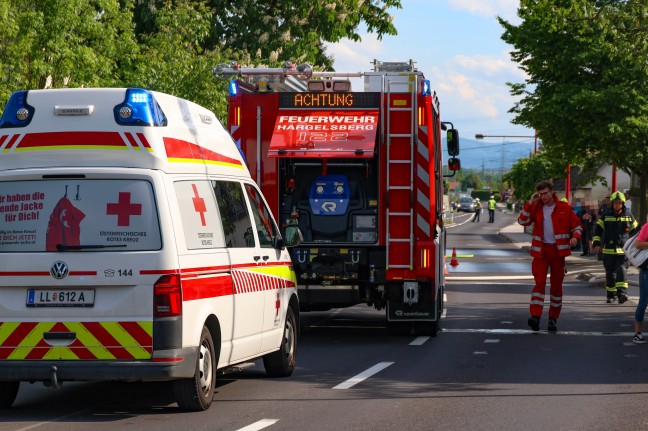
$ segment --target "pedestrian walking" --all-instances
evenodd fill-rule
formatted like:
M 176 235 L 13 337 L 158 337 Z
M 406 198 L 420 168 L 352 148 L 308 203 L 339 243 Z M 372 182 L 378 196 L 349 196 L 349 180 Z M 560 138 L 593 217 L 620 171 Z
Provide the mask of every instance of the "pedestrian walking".
M 642 334 L 642 326 L 646 309 L 648 305 L 648 270 L 640 269 L 639 276 L 639 300 L 635 312 L 635 334 L 632 341 L 637 344 L 645 344 L 646 340 Z M 638 249 L 648 249 L 648 223 L 643 225 L 637 238 L 635 245 Z
M 489 223 L 494 223 L 495 210 L 496 206 L 496 202 L 493 195 L 491 195 L 489 200 L 488 203 L 489 219 Z
M 582 226 L 580 220 L 576 215 L 569 204 L 560 201 L 553 191 L 553 184 L 548 181 L 542 181 L 536 184 L 536 191 L 521 211 L 518 218 L 518 223 L 523 226 L 533 225 L 532 240 L 530 253 L 533 258 L 532 265 L 532 272 L 535 284 L 531 292 L 529 325 L 533 331 L 539 331 L 540 320 L 542 315 L 545 297 L 547 273 L 551 270 L 550 285 L 550 305 L 548 313 L 548 331 L 554 334 L 557 330 L 557 320 L 561 313 L 563 289 L 562 285 L 565 273 L 565 257 L 571 255 L 571 247 L 576 245 L 582 233 Z
M 472 222 L 479 222 L 480 220 L 480 216 L 481 210 L 482 208 L 481 203 L 479 198 L 475 198 L 475 214 L 472 220 Z
M 582 216 L 582 220 L 583 232 L 581 239 L 582 251 L 581 256 L 590 256 L 590 242 L 592 238 L 592 231 L 594 223 L 592 217 L 592 216 L 589 212 L 585 212 Z
M 603 265 L 605 269 L 606 277 L 605 287 L 606 291 L 606 303 L 613 303 L 617 300 L 620 305 L 628 300 L 626 292 L 628 288 L 627 275 L 627 259 L 622 248 L 626 240 L 637 231 L 638 224 L 633 215 L 627 212 L 625 205 L 626 198 L 622 192 L 617 191 L 610 196 L 611 206 L 596 223 L 593 239 L 593 252 L 598 253 L 602 250 L 603 258 Z

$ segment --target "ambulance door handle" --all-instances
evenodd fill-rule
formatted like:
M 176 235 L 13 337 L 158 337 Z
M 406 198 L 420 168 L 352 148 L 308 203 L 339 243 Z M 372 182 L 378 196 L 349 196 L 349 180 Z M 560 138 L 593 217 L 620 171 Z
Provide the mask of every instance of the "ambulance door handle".
M 264 261 L 267 261 L 269 258 L 269 256 L 265 255 L 267 256 L 264 256 L 262 257 Z
M 261 257 L 259 256 L 255 256 L 252 258 L 256 261 L 254 262 L 258 262 L 259 261 Z

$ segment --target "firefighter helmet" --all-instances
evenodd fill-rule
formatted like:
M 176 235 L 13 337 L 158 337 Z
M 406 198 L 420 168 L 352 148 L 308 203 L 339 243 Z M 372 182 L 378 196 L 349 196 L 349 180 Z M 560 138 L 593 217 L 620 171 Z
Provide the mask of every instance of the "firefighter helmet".
M 626 199 L 625 195 L 621 192 L 619 191 L 615 191 L 610 197 L 610 198 L 612 202 L 617 199 L 624 203 L 625 205 Z
M 567 198 L 563 198 L 559 200 L 562 202 L 568 203 L 568 199 Z

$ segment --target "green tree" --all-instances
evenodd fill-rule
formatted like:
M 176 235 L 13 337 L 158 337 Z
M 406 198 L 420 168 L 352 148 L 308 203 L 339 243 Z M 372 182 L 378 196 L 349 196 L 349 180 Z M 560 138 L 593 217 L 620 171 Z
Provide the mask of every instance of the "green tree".
M 510 111 L 516 114 L 515 123 L 537 129 L 551 158 L 564 166 L 568 163 L 581 166 L 586 172 L 604 163 L 614 163 L 621 169 L 632 171 L 641 177 L 640 219 L 645 222 L 647 212 L 646 187 L 648 180 L 648 12 L 645 0 L 574 0 L 566 3 L 549 0 L 521 0 L 518 14 L 522 21 L 518 26 L 499 18 L 504 30 L 502 39 L 514 46 L 512 57 L 528 75 L 526 82 L 511 84 L 511 93 L 522 98 Z
M 515 191 L 514 194 L 516 200 L 521 201 L 528 200 L 535 191 L 535 186 L 537 182 L 551 178 L 556 175 L 555 168 L 552 168 L 552 163 L 547 153 L 542 152 L 528 158 L 520 159 L 512 166 L 510 171 L 502 177 L 504 181 L 510 183 Z
M 326 0 L 322 1 L 304 0 L 207 0 L 201 2 L 213 12 L 209 37 L 201 42 L 207 51 L 226 47 L 236 54 L 236 58 L 230 58 L 249 64 L 281 64 L 286 61 L 305 62 L 331 70 L 333 60 L 326 52 L 324 42 L 337 42 L 344 38 L 360 41 L 359 29 L 363 23 L 369 32 L 375 32 L 379 38 L 386 34 L 393 35 L 397 33 L 388 10 L 392 8 L 401 8 L 401 0 Z M 155 15 L 166 0 L 138 0 L 136 10 L 138 35 L 156 32 L 158 28 Z M 180 6 L 185 0 L 174 0 L 174 6 Z
M 0 29 L 0 100 L 6 100 L 13 91 L 20 89 L 97 86 L 117 86 L 122 82 L 123 71 L 129 70 L 138 51 L 132 28 L 132 2 L 128 0 L 30 0 L 22 1 L 6 0 L 0 3 L 0 18 L 2 22 Z
M 137 86 L 171 94 L 193 101 L 219 114 L 221 121 L 225 120 L 224 116 L 227 111 L 227 89 L 225 83 L 214 78 L 212 70 L 215 65 L 222 61 L 219 50 L 205 51 L 204 44 L 209 36 L 213 14 L 203 1 L 183 1 L 179 2 L 167 1 L 159 5 L 154 16 L 156 31 L 138 35 L 140 49 L 135 66 L 127 78 L 127 86 Z

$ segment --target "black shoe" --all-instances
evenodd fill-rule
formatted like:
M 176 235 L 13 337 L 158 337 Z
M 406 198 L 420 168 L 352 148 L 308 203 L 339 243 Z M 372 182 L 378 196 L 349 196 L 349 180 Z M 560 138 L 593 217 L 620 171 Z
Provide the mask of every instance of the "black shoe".
M 528 320 L 528 324 L 534 332 L 535 332 L 539 331 L 539 327 L 540 319 L 539 317 L 531 316 L 530 316 Z
M 628 299 L 627 295 L 623 294 L 618 294 L 618 303 L 621 304 L 625 303 Z
M 557 322 L 555 318 L 549 318 L 548 323 L 548 332 L 552 333 L 556 333 L 557 331 Z
M 606 303 L 610 304 L 616 302 L 616 297 L 615 293 L 611 292 L 607 292 L 607 298 Z

